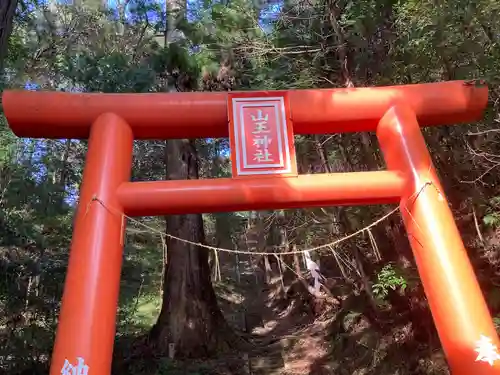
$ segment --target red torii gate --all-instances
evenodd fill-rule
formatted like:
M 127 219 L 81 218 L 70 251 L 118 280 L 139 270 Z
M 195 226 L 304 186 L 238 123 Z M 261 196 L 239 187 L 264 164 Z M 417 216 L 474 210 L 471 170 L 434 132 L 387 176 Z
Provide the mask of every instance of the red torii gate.
M 439 181 L 419 127 L 474 121 L 482 117 L 488 95 L 487 88 L 469 85 L 462 81 L 374 88 L 278 91 L 234 93 L 81 94 L 53 92 L 7 91 L 2 95 L 5 113 L 13 133 L 22 137 L 90 139 L 81 190 L 50 375 L 69 374 L 110 375 L 125 226 L 124 214 L 132 216 L 214 212 L 361 204 L 399 203 L 412 248 L 441 342 L 453 374 L 469 375 L 500 374 L 500 356 L 496 350 L 500 342 Z M 152 182 L 130 182 L 133 140 L 224 137 L 229 136 L 232 144 L 233 178 Z M 375 130 L 388 167 L 383 171 L 297 176 L 292 134 L 319 134 Z

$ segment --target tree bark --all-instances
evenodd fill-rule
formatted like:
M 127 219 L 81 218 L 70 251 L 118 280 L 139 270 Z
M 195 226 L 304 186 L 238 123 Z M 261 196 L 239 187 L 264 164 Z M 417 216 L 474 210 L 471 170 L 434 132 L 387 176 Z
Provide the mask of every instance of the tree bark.
M 0 3 L 0 77 L 3 77 L 3 73 L 4 61 L 6 57 L 8 49 L 8 40 L 12 31 L 14 17 L 17 6 L 18 0 L 1 0 Z
M 219 308 L 214 290 L 211 283 L 208 259 L 208 251 L 198 246 L 167 238 L 167 262 L 164 275 L 163 303 L 158 320 L 151 332 L 150 338 L 158 352 L 163 355 L 172 352 L 172 344 L 177 358 L 196 358 L 213 356 L 234 346 L 235 334 L 229 327 Z M 184 140 L 172 140 L 167 142 L 166 153 L 168 179 L 198 179 L 197 155 L 194 141 Z M 198 214 L 172 215 L 166 218 L 167 233 L 197 243 L 205 243 L 205 237 L 202 216 Z

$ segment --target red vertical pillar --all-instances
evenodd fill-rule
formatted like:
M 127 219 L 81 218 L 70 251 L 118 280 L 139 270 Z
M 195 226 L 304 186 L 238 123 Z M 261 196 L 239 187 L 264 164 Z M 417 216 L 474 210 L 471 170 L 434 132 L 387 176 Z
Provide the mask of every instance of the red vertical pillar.
M 400 171 L 408 181 L 400 205 L 403 218 L 435 324 L 452 373 L 456 375 L 467 375 L 500 374 L 500 362 L 497 349 L 499 341 L 489 312 L 446 199 L 438 179 L 415 115 L 411 109 L 403 105 L 397 105 L 387 112 L 378 125 L 377 134 L 383 153 L 389 169 Z
M 110 375 L 121 268 L 123 240 L 125 222 L 116 195 L 117 186 L 130 179 L 133 144 L 133 135 L 129 125 L 116 115 L 109 113 L 100 116 L 92 125 L 86 162 L 76 217 L 66 280 L 51 366 L 50 375 L 71 375 L 75 374 L 102 375 Z

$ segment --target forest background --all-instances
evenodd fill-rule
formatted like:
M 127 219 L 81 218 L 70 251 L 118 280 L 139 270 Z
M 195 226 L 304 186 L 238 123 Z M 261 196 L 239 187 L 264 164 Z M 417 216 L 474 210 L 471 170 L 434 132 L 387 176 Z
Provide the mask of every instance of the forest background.
M 79 92 L 147 92 L 261 90 L 374 86 L 465 79 L 485 79 L 491 91 L 485 120 L 474 124 L 426 129 L 424 133 L 478 278 L 493 315 L 500 316 L 500 192 L 498 187 L 500 103 L 500 3 L 492 0 L 467 1 L 389 0 L 165 0 L 101 0 L 1 0 L 0 5 L 0 87 Z M 320 294 L 307 287 L 311 281 L 301 257 L 261 257 L 215 252 L 169 238 L 166 233 L 219 248 L 278 252 L 293 248 L 302 249 L 329 243 L 366 227 L 395 208 L 388 206 L 372 206 L 230 213 L 143 218 L 128 225 L 121 285 L 115 352 L 114 371 L 121 374 L 213 374 L 226 373 L 305 374 L 444 374 L 447 370 L 399 214 L 394 214 L 363 233 L 313 256 L 326 279 Z M 72 225 L 87 146 L 85 141 L 65 140 L 17 139 L 9 130 L 3 114 L 0 118 L 0 374 L 46 374 L 48 369 L 67 264 Z M 228 139 L 135 141 L 133 181 L 229 177 Z M 377 170 L 385 168 L 374 133 L 295 136 L 299 174 Z M 193 322 L 193 330 L 179 329 L 188 318 Z

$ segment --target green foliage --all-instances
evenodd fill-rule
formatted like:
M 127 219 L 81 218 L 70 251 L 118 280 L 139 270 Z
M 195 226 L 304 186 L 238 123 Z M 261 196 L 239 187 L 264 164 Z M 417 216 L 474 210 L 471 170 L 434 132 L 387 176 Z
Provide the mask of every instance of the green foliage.
M 0 115 L 0 168 L 4 168 L 9 166 L 15 154 L 17 144 L 17 140 L 11 131 L 8 129 L 6 120 L 2 112 Z
M 397 270 L 392 264 L 386 264 L 377 275 L 377 282 L 372 285 L 372 290 L 375 296 L 382 300 L 387 296 L 390 290 L 399 290 L 402 294 L 408 286 L 407 282 L 405 279 Z
M 495 212 L 488 214 L 483 217 L 483 221 L 485 225 L 492 227 L 497 227 L 500 223 L 500 213 L 496 212 Z
M 485 216 L 483 218 L 483 223 L 487 226 L 497 228 L 500 224 L 500 197 L 495 197 L 491 199 L 490 198 L 489 204 L 487 208 Z
M 497 331 L 500 331 L 500 317 L 497 316 L 493 318 L 493 322 Z
M 150 67 L 134 64 L 130 56 L 123 55 L 121 52 L 116 51 L 109 53 L 102 53 L 95 55 L 85 55 L 79 56 L 68 64 L 68 76 L 72 78 L 74 83 L 85 88 L 89 91 L 100 92 L 146 92 L 151 91 L 155 81 L 156 74 Z
M 120 291 L 120 306 L 118 314 L 118 334 L 120 337 L 124 335 L 139 335 L 153 325 L 155 322 L 161 307 L 161 283 L 163 260 L 163 255 L 161 249 L 157 245 L 158 240 L 149 233 L 137 234 L 132 229 L 127 237 L 127 243 L 132 244 L 125 247 L 125 257 L 122 272 L 122 281 Z

